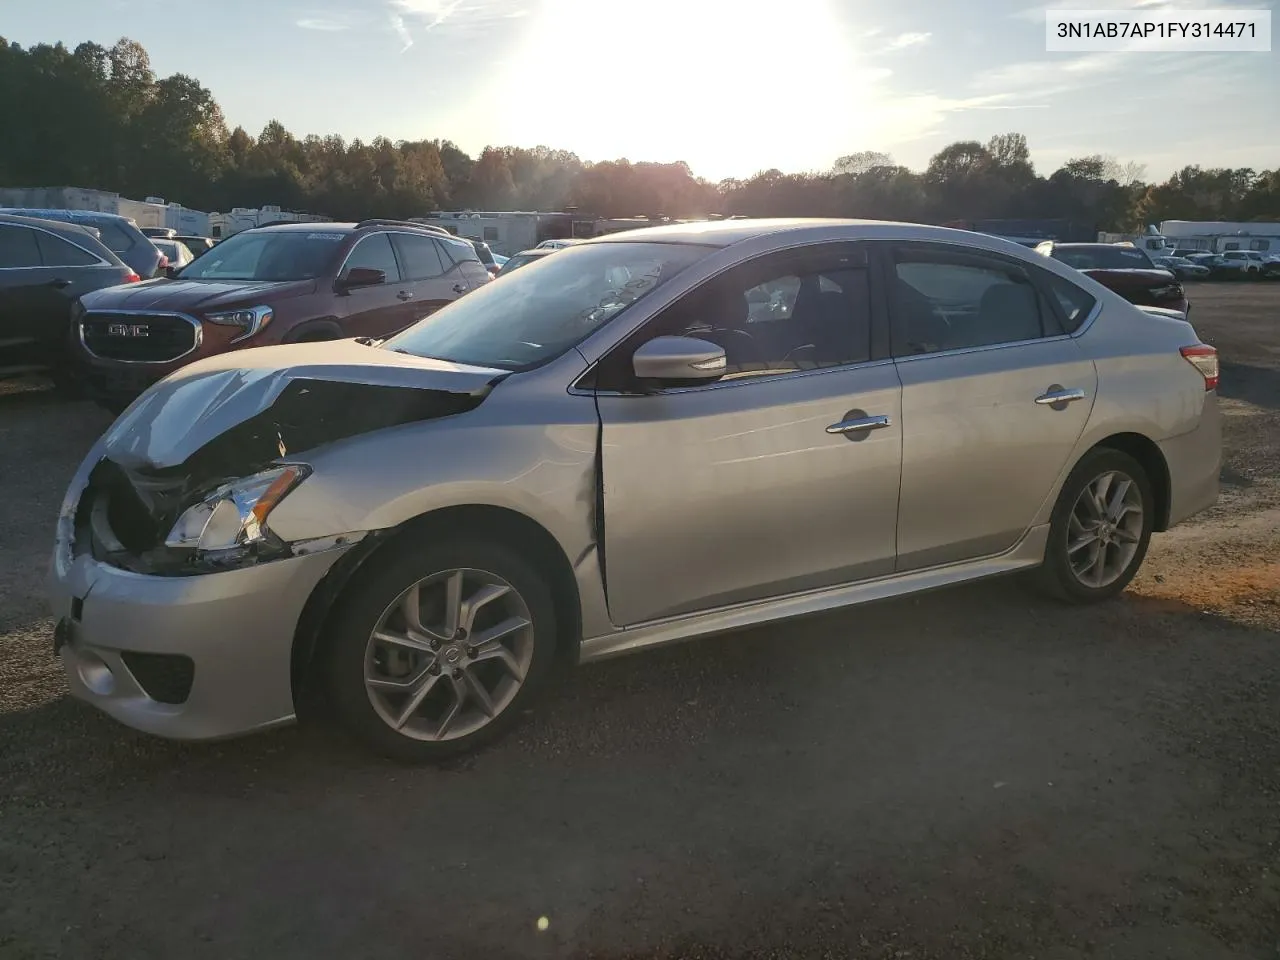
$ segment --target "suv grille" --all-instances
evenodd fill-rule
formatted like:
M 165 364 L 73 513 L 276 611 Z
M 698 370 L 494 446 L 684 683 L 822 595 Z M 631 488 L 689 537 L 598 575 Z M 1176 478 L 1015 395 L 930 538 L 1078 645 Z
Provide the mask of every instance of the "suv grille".
M 81 338 L 88 351 L 96 357 L 118 361 L 159 363 L 176 359 L 190 352 L 199 344 L 200 328 L 198 323 L 179 314 L 127 313 L 91 312 L 82 317 L 80 325 Z

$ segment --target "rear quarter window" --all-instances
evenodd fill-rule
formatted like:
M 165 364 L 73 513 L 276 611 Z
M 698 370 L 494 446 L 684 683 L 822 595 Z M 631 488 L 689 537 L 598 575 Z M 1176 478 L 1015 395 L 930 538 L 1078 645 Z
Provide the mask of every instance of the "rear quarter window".
M 1093 296 L 1069 281 L 1047 271 L 1037 271 L 1050 291 L 1054 300 L 1060 308 L 1062 326 L 1067 334 L 1073 333 L 1079 329 L 1092 311 L 1097 301 Z
M 121 253 L 130 250 L 134 244 L 134 239 L 130 234 L 114 222 L 103 221 L 94 224 L 100 232 L 100 238 L 103 244 L 114 253 Z

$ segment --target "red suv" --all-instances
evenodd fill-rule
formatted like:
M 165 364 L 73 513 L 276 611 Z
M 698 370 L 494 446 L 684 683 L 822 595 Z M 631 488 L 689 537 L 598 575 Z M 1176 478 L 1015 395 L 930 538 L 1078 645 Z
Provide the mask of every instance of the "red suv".
M 1135 305 L 1160 307 L 1189 313 L 1190 306 L 1183 287 L 1169 270 L 1156 265 L 1144 250 L 1127 244 L 1083 243 L 1064 243 L 1046 241 L 1035 246 L 1036 251 L 1053 258 L 1087 274 Z
M 156 381 L 187 363 L 229 350 L 287 343 L 360 337 L 385 338 L 413 324 L 491 279 L 471 243 L 434 227 L 401 221 L 367 220 L 360 223 L 317 223 L 277 224 L 237 233 L 167 278 L 85 294 L 73 312 L 73 350 L 88 391 L 106 407 L 117 411 Z

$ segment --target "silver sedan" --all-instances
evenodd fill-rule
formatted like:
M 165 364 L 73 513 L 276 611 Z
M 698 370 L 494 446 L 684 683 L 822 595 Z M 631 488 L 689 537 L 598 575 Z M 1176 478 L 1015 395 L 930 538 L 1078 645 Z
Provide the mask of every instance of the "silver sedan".
M 676 641 L 1016 571 L 1067 603 L 1100 602 L 1122 591 L 1142 562 L 1150 538 L 1216 501 L 1220 458 L 1217 355 L 1183 319 L 1143 312 L 1081 273 L 997 237 L 881 221 L 737 221 L 640 230 L 575 245 L 463 298 L 385 342 L 351 340 L 239 351 L 185 367 L 140 396 L 87 455 L 60 509 L 51 580 L 58 650 L 74 693 L 141 731 L 182 739 L 226 737 L 290 722 L 308 690 L 378 752 L 428 761 L 468 751 L 513 725 L 558 668 Z

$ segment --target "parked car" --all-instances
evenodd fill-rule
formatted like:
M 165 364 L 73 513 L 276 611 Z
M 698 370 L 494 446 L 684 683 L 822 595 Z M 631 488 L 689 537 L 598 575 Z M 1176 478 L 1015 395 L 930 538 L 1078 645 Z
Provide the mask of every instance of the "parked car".
M 0 213 L 66 222 L 96 229 L 102 243 L 144 280 L 163 275 L 162 255 L 141 231 L 132 219 L 121 216 L 93 211 L 25 208 L 2 208 Z
M 293 720 L 296 699 L 313 694 L 374 749 L 408 760 L 435 760 L 470 750 L 510 727 L 536 700 L 558 666 L 998 574 L 1028 571 L 1055 597 L 1084 604 L 1119 594 L 1142 562 L 1150 537 L 1216 502 L 1221 456 L 1217 355 L 1185 321 L 1146 314 L 1085 274 L 1006 241 L 942 228 L 871 222 L 772 220 L 655 227 L 591 241 L 467 296 L 383 343 L 312 343 L 206 358 L 151 388 L 91 450 L 72 480 L 59 515 L 52 579 L 56 645 L 74 694 L 133 727 L 172 738 L 213 738 L 264 729 Z M 786 300 L 786 315 L 752 322 L 748 307 L 758 289 Z
M 72 307 L 78 297 L 92 290 L 139 281 L 136 273 L 93 236 L 96 231 L 68 223 L 0 214 L 0 379 L 32 372 L 51 372 L 57 381 L 64 381 L 67 366 Z
M 1169 256 L 1153 258 L 1153 262 L 1157 266 L 1168 270 L 1179 279 L 1203 279 L 1208 278 L 1211 272 L 1209 268 L 1182 257 Z
M 156 239 L 173 239 L 177 234 L 177 230 L 173 228 L 163 227 L 141 227 L 141 232 L 149 238 Z
M 520 252 L 508 259 L 499 272 L 499 276 L 505 276 L 524 266 L 542 259 L 561 248 L 547 248 L 543 247 Z
M 173 239 L 181 243 L 188 248 L 191 253 L 193 258 L 198 256 L 210 249 L 215 245 L 215 241 L 209 238 L 191 235 L 176 235 Z
M 534 249 L 543 249 L 552 250 L 561 249 L 579 244 L 585 241 L 580 239 L 561 238 L 557 239 L 549 239 L 538 243 Z
M 1245 279 L 1258 279 L 1280 275 L 1280 261 L 1270 260 L 1267 255 L 1259 251 L 1232 250 L 1221 253 L 1223 259 L 1240 265 L 1242 273 Z
M 1245 267 L 1243 262 L 1239 260 L 1229 260 L 1219 254 L 1207 253 L 1197 253 L 1186 258 L 1196 264 L 1205 267 L 1210 270 L 1210 279 L 1235 280 L 1243 279 L 1245 275 L 1244 271 Z
M 1158 267 L 1142 249 L 1127 244 L 1083 243 L 1061 243 L 1046 240 L 1035 248 L 1038 253 L 1052 258 L 1084 273 L 1116 292 L 1132 303 L 1170 308 L 1187 315 L 1191 307 L 1183 288 L 1171 271 Z
M 184 267 L 195 259 L 190 250 L 186 245 L 176 240 L 152 239 L 155 245 L 166 258 L 166 271 L 177 270 Z
M 414 323 L 491 279 L 468 241 L 396 221 L 372 220 L 359 223 L 281 224 L 247 230 L 230 237 L 171 277 L 132 288 L 101 292 L 84 297 L 76 321 L 79 331 L 78 360 L 89 393 L 110 409 L 120 410 L 151 384 L 188 363 L 227 351 L 280 343 L 360 337 L 383 338 Z

